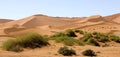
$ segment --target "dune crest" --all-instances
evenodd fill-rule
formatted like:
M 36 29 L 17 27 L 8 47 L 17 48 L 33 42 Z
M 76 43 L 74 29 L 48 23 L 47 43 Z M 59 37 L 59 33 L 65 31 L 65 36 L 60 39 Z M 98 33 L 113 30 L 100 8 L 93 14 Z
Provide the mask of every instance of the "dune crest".
M 61 31 L 69 28 L 74 29 L 80 29 L 88 31 L 101 31 L 109 33 L 110 32 L 114 30 L 119 31 L 120 31 L 120 24 L 119 26 L 120 22 L 119 23 L 120 19 L 120 14 L 116 14 L 108 16 L 92 15 L 94 16 L 86 17 L 54 17 L 48 16 L 42 14 L 38 14 L 28 17 L 18 20 L 6 22 L 7 23 L 1 24 L 2 29 L 1 27 L 1 29 L 2 33 L 6 33 L 7 35 L 8 31 L 10 33 L 17 33 L 22 32 L 22 34 L 24 30 L 24 34 L 25 33 L 31 30 L 32 31 L 37 32 L 41 32 L 43 30 L 48 30 L 49 32 L 53 30 L 53 31 L 57 30 L 61 30 Z M 14 28 L 10 28 L 16 25 L 18 25 L 17 27 L 13 29 Z M 6 32 L 7 30 L 7 34 Z M 47 31 L 46 32 L 47 34 Z

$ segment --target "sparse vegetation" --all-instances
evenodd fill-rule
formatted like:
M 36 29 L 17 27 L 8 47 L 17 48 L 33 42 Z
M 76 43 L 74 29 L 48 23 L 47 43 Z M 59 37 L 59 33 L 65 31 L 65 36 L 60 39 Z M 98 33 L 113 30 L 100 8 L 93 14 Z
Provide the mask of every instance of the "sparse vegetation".
M 81 46 L 84 46 L 86 44 L 84 42 L 76 39 L 75 41 L 74 39 L 74 42 Z
M 75 32 L 82 34 L 86 33 L 85 32 L 81 30 L 77 30 L 76 28 Z
M 88 39 L 93 38 L 92 34 L 91 33 L 88 33 L 84 34 L 84 35 L 82 39 L 84 42 L 88 41 Z
M 109 37 L 112 41 L 119 43 L 120 43 L 120 37 L 112 34 L 110 34 Z
M 66 34 L 62 32 L 59 32 L 55 34 L 50 37 L 61 37 L 68 36 Z
M 75 33 L 72 29 L 68 29 L 65 31 L 67 36 L 72 37 L 76 37 Z
M 34 33 L 32 33 L 19 37 L 15 38 L 17 39 L 12 39 L 5 42 L 3 44 L 2 48 L 8 51 L 21 51 L 23 47 L 24 48 L 35 48 L 45 46 L 49 44 L 47 41 L 47 40 L 44 39 L 44 37 L 38 34 Z
M 67 47 L 61 47 L 58 51 L 58 53 L 64 55 L 65 56 L 69 56 L 76 55 L 76 54 L 75 50 L 71 49 L 70 49 Z
M 69 36 L 67 34 L 60 32 L 61 33 L 57 33 L 52 36 L 51 36 L 53 40 L 54 40 L 58 43 L 62 42 L 63 43 L 68 46 L 73 46 L 74 44 L 83 45 L 85 45 L 79 40 L 73 38 L 75 37 Z
M 53 37 L 54 40 L 58 43 L 63 42 L 65 45 L 72 46 L 75 44 L 83 45 L 79 40 L 75 39 L 72 37 L 64 36 L 60 36 L 62 37 Z
M 13 40 L 9 39 L 11 40 L 7 40 L 6 43 L 5 41 L 2 47 L 4 49 L 8 51 L 12 51 L 17 52 L 22 51 L 22 50 L 21 46 L 19 46 L 17 41 Z
M 97 46 L 101 46 L 99 44 L 95 39 L 91 38 L 87 40 L 86 43 L 90 45 Z
M 109 37 L 108 36 L 110 35 L 103 33 L 97 32 L 93 32 L 94 38 L 95 38 L 100 42 L 108 42 L 109 41 Z
M 96 56 L 95 52 L 93 50 L 89 49 L 84 51 L 81 53 L 85 56 L 92 56 L 90 57 L 95 56 Z
M 100 32 L 93 32 L 93 33 L 88 32 L 90 33 L 81 30 L 75 30 L 75 32 L 73 30 L 69 29 L 65 31 L 64 33 L 63 32 L 57 33 L 55 35 L 52 36 L 53 39 L 57 42 L 59 43 L 59 42 L 63 42 L 65 45 L 68 45 L 68 46 L 73 46 L 74 44 L 78 44 L 78 45 L 85 45 L 85 44 L 93 45 L 93 46 L 100 46 L 99 42 L 105 43 L 105 42 L 114 41 L 118 43 L 120 43 L 120 37 L 114 35 L 111 35 L 112 34 L 100 33 Z M 78 33 L 82 34 L 83 35 L 83 38 L 80 38 L 80 40 L 77 39 L 74 39 L 75 36 L 72 36 L 75 35 L 75 32 Z M 77 36 L 77 35 L 76 36 Z
M 50 37 L 58 43 L 63 42 L 65 45 L 72 46 L 75 44 L 80 45 L 84 45 L 84 42 L 80 40 L 76 39 L 73 38 L 76 36 L 72 36 L 76 34 L 75 33 L 73 30 L 69 29 L 64 32 L 66 33 L 61 32 L 57 33 Z
M 108 37 L 102 37 L 102 35 L 100 39 L 97 40 L 100 42 L 108 42 L 109 41 Z

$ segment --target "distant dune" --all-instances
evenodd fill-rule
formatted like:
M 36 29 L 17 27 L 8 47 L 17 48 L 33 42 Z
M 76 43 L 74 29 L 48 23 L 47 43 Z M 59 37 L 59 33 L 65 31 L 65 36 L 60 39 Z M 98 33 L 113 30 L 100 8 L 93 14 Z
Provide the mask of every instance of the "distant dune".
M 118 13 L 119 14 L 115 14 L 108 16 L 95 15 L 87 17 L 53 17 L 40 14 L 38 14 L 30 16 L 17 20 L 0 19 L 0 47 L 3 43 L 4 42 L 9 39 L 14 39 L 17 35 L 17 37 L 25 34 L 33 32 L 38 33 L 45 36 L 50 36 L 58 32 L 66 32 L 63 30 L 70 29 L 68 28 L 75 30 L 75 29 L 79 29 L 88 32 L 98 32 L 107 33 L 111 35 L 112 34 L 114 34 L 120 36 L 120 14 Z M 98 42 L 101 46 L 98 47 L 94 46 L 87 45 L 83 46 L 79 45 L 81 46 L 75 44 L 74 46 L 67 46 L 73 48 L 75 50 L 76 50 L 77 55 L 71 57 L 85 57 L 82 55 L 82 51 L 89 49 L 91 49 L 95 51 L 97 55 L 97 57 L 119 57 L 120 55 L 120 44 L 113 41 L 118 41 L 120 40 L 115 38 L 117 37 L 113 37 L 117 40 L 112 41 L 108 38 L 106 38 L 105 34 L 103 38 L 102 36 L 101 39 L 106 41 L 106 42 Z M 61 43 L 57 43 L 53 40 L 49 40 L 50 45 L 47 46 L 42 48 L 33 49 L 29 49 L 29 48 L 24 50 L 24 51 L 17 53 L 3 50 L 0 48 L 0 57 L 36 57 L 65 57 L 57 53 L 57 52 L 59 48 L 64 46 L 66 46 Z M 91 38 L 90 37 L 87 41 L 88 42 L 84 42 L 85 44 L 90 41 L 89 39 L 93 39 L 95 41 L 92 41 L 92 42 L 99 41 L 93 37 L 95 36 L 97 38 L 96 36 L 92 34 L 92 37 L 91 36 L 91 34 L 86 34 L 88 39 L 89 35 Z M 84 34 L 83 35 L 79 33 L 74 33 L 78 36 L 73 38 L 75 39 L 80 40 L 83 38 Z M 79 43 L 80 44 L 82 44 L 83 41 Z M 107 42 L 106 39 L 107 39 L 109 40 Z M 63 38 L 64 37 L 63 35 L 62 33 Z M 69 43 L 72 44 L 72 42 Z M 38 45 L 37 42 L 36 45 Z M 20 46 L 18 45 L 17 45 L 18 47 Z M 99 36 L 98 38 L 100 39 Z M 49 38 L 52 39 L 54 38 Z M 72 40 L 67 40 L 70 41 Z M 66 39 L 66 35 L 65 37 Z M 64 41 L 65 39 L 63 40 Z
M 0 24 L 3 23 L 9 22 L 14 20 L 4 19 L 0 19 Z
M 1 27 L 1 33 L 7 34 L 11 34 L 14 35 L 19 34 L 17 35 L 29 32 L 37 32 L 41 34 L 52 34 L 54 30 L 55 31 L 61 31 L 69 28 L 74 29 L 79 29 L 92 32 L 95 31 L 101 32 L 110 33 L 114 31 L 120 31 L 120 14 L 116 14 L 108 16 L 104 16 L 96 15 L 88 17 L 71 17 L 73 18 L 67 17 L 53 17 L 40 14 L 35 14 L 37 15 L 33 15 L 29 17 L 27 17 L 19 20 L 11 21 L 13 20 L 0 19 Z M 43 33 L 41 32 L 46 31 Z

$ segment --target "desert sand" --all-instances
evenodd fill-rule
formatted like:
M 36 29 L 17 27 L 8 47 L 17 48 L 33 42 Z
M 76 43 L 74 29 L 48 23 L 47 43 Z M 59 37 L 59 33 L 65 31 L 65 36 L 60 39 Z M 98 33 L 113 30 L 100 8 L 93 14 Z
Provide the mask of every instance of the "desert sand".
M 63 31 L 69 28 L 74 29 L 79 29 L 90 32 L 95 32 L 93 31 L 108 33 L 114 33 L 119 36 L 120 36 L 120 14 L 114 14 L 109 16 L 105 16 L 95 15 L 88 17 L 71 17 L 73 18 L 67 17 L 53 17 L 40 14 L 36 14 L 28 17 L 17 20 L 12 20 L 0 19 L 0 46 L 1 46 L 3 42 L 7 40 L 27 33 L 34 32 L 44 35 L 52 35 L 57 32 Z M 18 53 L 7 51 L 5 51 L 0 48 L 0 57 L 65 57 L 57 53 L 57 51 L 60 47 L 64 46 L 64 45 L 60 43 L 56 43 L 53 41 L 49 41 L 51 45 L 42 48 L 32 49 L 26 49 L 25 51 Z M 87 46 L 71 46 L 71 48 L 75 49 L 77 53 L 77 55 L 71 57 L 84 57 L 81 53 L 83 50 L 88 49 L 92 49 L 97 52 L 98 52 L 98 56 L 96 57 L 119 57 L 120 55 L 120 44 L 114 43 L 115 42 L 111 43 L 109 43 L 113 45 L 114 46 L 104 47 L 98 47 L 86 45 Z

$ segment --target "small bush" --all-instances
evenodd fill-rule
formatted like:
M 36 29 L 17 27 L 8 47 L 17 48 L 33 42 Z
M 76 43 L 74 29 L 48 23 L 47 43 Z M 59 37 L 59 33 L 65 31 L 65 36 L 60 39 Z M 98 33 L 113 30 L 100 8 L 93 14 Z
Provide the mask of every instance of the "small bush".
M 61 37 L 68 36 L 66 34 L 62 32 L 59 32 L 57 33 L 50 37 Z
M 51 40 L 51 39 L 48 35 L 45 35 L 41 36 L 45 39 L 43 40 L 49 41 L 47 40 Z
M 100 42 L 108 42 L 110 40 L 106 37 L 102 37 L 101 35 L 100 39 L 97 40 Z
M 85 43 L 79 40 L 74 40 L 74 42 L 81 46 L 84 46 L 85 44 Z
M 71 29 L 67 29 L 66 31 L 66 35 L 70 37 L 76 37 L 76 36 L 73 30 Z
M 75 32 L 82 34 L 84 34 L 84 31 L 80 30 L 75 30 Z
M 75 44 L 75 40 L 77 39 L 75 39 L 69 35 L 68 36 L 66 32 L 66 34 L 61 32 L 57 33 L 52 36 L 52 39 L 56 41 L 58 43 L 63 42 L 65 45 L 72 46 Z M 69 34 L 69 33 L 68 32 L 68 34 Z
M 120 37 L 115 35 L 109 35 L 110 39 L 115 42 L 120 43 Z
M 65 38 L 64 43 L 65 45 L 69 46 L 73 46 L 75 44 L 74 40 L 76 39 L 70 38 Z
M 3 47 L 2 45 L 3 49 L 4 49 L 8 51 L 18 51 L 22 49 L 20 48 L 35 48 L 45 46 L 49 44 L 47 41 L 47 40 L 44 39 L 44 37 L 38 34 L 34 33 L 31 33 L 20 37 L 18 37 L 15 39 L 9 40 L 3 43 Z
M 88 33 L 84 34 L 82 41 L 83 40 L 85 43 L 88 39 L 93 38 L 92 34 L 91 33 Z
M 6 40 L 8 41 L 4 42 L 2 47 L 4 50 L 17 52 L 22 51 L 22 48 L 18 45 L 16 44 L 18 44 L 15 40 L 9 39 L 11 40 Z
M 80 30 L 76 29 L 75 32 L 79 33 Z
M 112 41 L 119 43 L 120 43 L 120 38 L 116 38 L 112 39 Z
M 95 52 L 93 50 L 89 49 L 84 51 L 81 53 L 85 56 L 92 56 L 90 57 L 95 56 L 96 56 Z
M 71 49 L 68 49 L 68 47 L 61 47 L 58 51 L 58 53 L 64 55 L 65 56 L 69 56 L 76 55 L 76 54 L 75 50 Z
M 72 37 L 66 35 L 62 33 L 58 33 L 60 34 L 56 34 L 51 38 L 54 40 L 58 43 L 62 42 L 63 43 L 68 46 L 73 46 L 74 44 L 83 45 L 84 45 L 82 41 L 75 39 Z M 58 35 L 59 35 L 59 36 L 58 37 Z
M 89 44 L 95 46 L 100 46 L 98 42 L 94 39 L 90 38 L 89 40 L 88 38 L 87 44 Z
M 73 37 L 63 36 L 59 37 L 53 37 L 54 40 L 58 43 L 62 42 L 66 45 L 71 46 L 75 44 L 74 40 L 75 40 Z
M 109 38 L 108 35 L 108 34 L 97 32 L 93 32 L 94 38 L 98 39 L 103 38 Z
M 16 41 L 18 41 L 19 45 L 25 48 L 30 47 L 28 48 L 33 48 L 40 47 L 48 45 L 48 43 L 44 38 L 44 37 L 36 33 L 32 33 L 19 37 L 16 38 Z
M 100 32 L 94 32 L 91 34 L 96 35 Z

